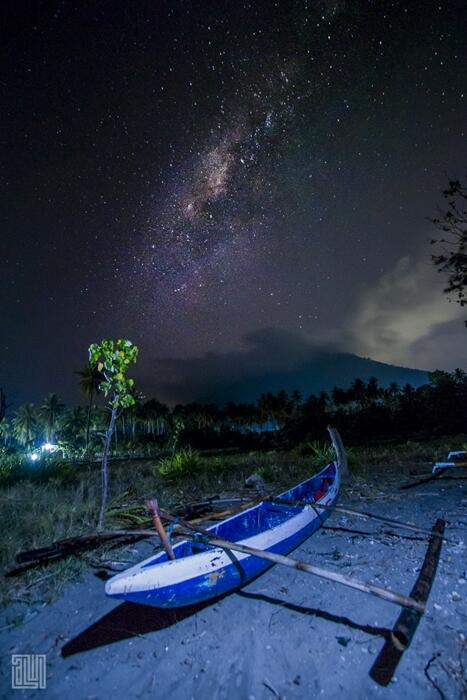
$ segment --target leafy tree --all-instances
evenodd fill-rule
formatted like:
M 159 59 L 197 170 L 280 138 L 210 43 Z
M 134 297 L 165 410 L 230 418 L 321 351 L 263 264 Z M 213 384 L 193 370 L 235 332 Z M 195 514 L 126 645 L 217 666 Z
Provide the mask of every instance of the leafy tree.
M 93 401 L 99 390 L 99 386 L 103 378 L 102 374 L 98 371 L 96 366 L 94 366 L 90 363 L 82 370 L 75 373 L 80 376 L 80 388 L 82 392 L 88 399 L 88 404 L 86 430 L 85 452 L 87 452 L 89 447 L 89 438 Z
M 89 357 L 91 365 L 104 375 L 99 387 L 108 400 L 108 407 L 110 411 L 110 418 L 108 427 L 105 433 L 104 446 L 101 469 L 102 489 L 102 497 L 98 523 L 98 529 L 103 529 L 104 525 L 108 493 L 108 458 L 113 434 L 117 417 L 119 411 L 134 405 L 135 401 L 133 388 L 134 380 L 126 376 L 127 371 L 130 364 L 136 362 L 139 348 L 130 341 L 122 339 L 115 341 L 111 339 L 105 339 L 99 344 L 92 344 L 89 349 Z
M 40 409 L 40 417 L 44 426 L 45 438 L 47 442 L 53 442 L 55 439 L 55 432 L 58 419 L 62 414 L 65 408 L 65 406 L 56 394 L 52 393 L 45 400 Z
M 443 232 L 443 238 L 431 240 L 431 244 L 440 246 L 440 250 L 432 256 L 432 260 L 439 272 L 447 274 L 449 282 L 443 291 L 449 296 L 453 296 L 456 302 L 463 306 L 467 305 L 467 186 L 463 186 L 458 180 L 452 180 L 443 194 L 447 201 L 447 210 L 440 210 L 440 217 L 433 219 L 433 223 Z

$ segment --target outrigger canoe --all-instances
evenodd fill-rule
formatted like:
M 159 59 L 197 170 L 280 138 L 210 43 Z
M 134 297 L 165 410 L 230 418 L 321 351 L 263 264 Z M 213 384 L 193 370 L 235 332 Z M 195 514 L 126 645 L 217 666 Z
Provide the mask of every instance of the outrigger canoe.
M 113 577 L 106 584 L 105 591 L 108 596 L 133 602 L 163 608 L 175 608 L 202 602 L 229 592 L 245 584 L 273 565 L 269 562 L 253 555 L 220 548 L 201 541 L 183 540 L 173 546 L 174 560 L 169 560 L 166 552 L 162 551 Z M 212 535 L 273 553 L 287 555 L 315 532 L 331 513 L 321 506 L 333 506 L 337 499 L 340 481 L 338 467 L 333 461 L 317 474 L 270 500 L 266 499 L 258 504 L 207 529 Z M 312 508 L 315 503 L 322 507 Z

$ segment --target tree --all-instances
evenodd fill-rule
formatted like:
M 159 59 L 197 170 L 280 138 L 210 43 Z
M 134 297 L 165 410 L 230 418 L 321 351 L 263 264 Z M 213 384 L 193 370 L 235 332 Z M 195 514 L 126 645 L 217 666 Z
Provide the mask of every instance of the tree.
M 67 410 L 65 413 L 61 422 L 61 427 L 60 436 L 62 440 L 64 435 L 70 440 L 71 444 L 76 448 L 78 444 L 84 437 L 87 424 L 86 410 L 81 405 Z
M 430 244 L 441 246 L 441 250 L 432 256 L 432 260 L 439 272 L 447 274 L 448 278 L 448 283 L 444 290 L 447 295 L 454 298 L 456 302 L 463 306 L 467 305 L 467 186 L 463 186 L 458 180 L 452 180 L 443 194 L 447 201 L 447 210 L 440 210 L 440 216 L 431 221 L 445 234 L 442 239 L 433 239 Z
M 12 422 L 13 426 L 14 435 L 20 444 L 27 446 L 31 444 L 37 436 L 38 428 L 37 412 L 35 406 L 31 403 L 26 403 L 19 407 L 15 417 Z
M 115 341 L 111 339 L 105 339 L 99 344 L 92 344 L 89 349 L 89 356 L 90 364 L 104 377 L 99 386 L 108 400 L 108 407 L 110 411 L 110 418 L 104 439 L 104 448 L 101 469 L 102 495 L 98 524 L 98 530 L 103 529 L 104 525 L 108 493 L 108 457 L 118 412 L 135 404 L 135 399 L 133 389 L 135 380 L 125 377 L 130 364 L 136 362 L 139 349 L 131 341 L 122 339 Z
M 65 406 L 56 394 L 52 393 L 45 400 L 40 409 L 40 417 L 43 423 L 45 431 L 45 437 L 47 442 L 53 442 L 55 439 L 55 430 L 59 416 L 63 413 Z
M 2 387 L 0 387 L 0 424 L 5 417 L 7 407 L 6 402 L 6 397 Z
M 14 436 L 13 427 L 11 423 L 8 419 L 4 418 L 0 423 L 0 436 L 3 440 L 4 446 L 8 446 L 12 437 Z
M 98 393 L 100 384 L 103 379 L 102 373 L 98 371 L 96 367 L 89 363 L 83 370 L 76 372 L 80 377 L 80 388 L 82 392 L 88 399 L 88 404 L 86 428 L 85 451 L 87 453 L 89 446 L 89 438 L 92 408 L 94 396 Z

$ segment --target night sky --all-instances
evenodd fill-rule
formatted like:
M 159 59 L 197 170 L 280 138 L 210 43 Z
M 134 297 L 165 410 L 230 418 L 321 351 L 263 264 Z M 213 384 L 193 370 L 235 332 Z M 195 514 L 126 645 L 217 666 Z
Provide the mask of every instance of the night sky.
M 236 359 L 261 365 L 272 353 L 286 370 L 288 358 L 316 347 L 355 353 L 385 362 L 422 369 L 467 367 L 462 309 L 442 296 L 443 280 L 430 263 L 433 217 L 448 177 L 463 178 L 467 164 L 467 4 L 463 1 L 310 0 L 274 2 L 152 0 L 80 2 L 3 2 L 2 7 L 1 213 L 0 380 L 12 401 L 37 400 L 54 390 L 68 400 L 78 398 L 76 371 L 86 365 L 88 344 L 106 337 L 128 337 L 140 346 L 137 376 L 143 393 L 171 401 L 180 397 L 162 388 L 167 379 L 175 384 L 200 366 L 209 375 L 210 357 L 228 373 Z

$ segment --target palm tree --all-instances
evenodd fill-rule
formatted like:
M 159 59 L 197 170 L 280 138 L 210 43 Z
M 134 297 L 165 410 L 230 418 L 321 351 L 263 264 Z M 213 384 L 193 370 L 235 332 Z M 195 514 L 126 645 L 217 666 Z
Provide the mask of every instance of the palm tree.
M 0 436 L 3 440 L 5 446 L 8 446 L 13 435 L 12 423 L 8 419 L 4 418 L 0 423 Z
M 59 416 L 63 413 L 65 406 L 56 394 L 52 393 L 44 402 L 40 409 L 40 417 L 44 423 L 45 431 L 45 437 L 47 442 L 51 442 L 55 440 L 55 430 Z
M 378 379 L 373 376 L 369 378 L 366 389 L 366 396 L 369 401 L 375 401 L 379 398 L 381 394 L 381 390 L 378 383 Z
M 38 431 L 37 411 L 33 403 L 26 403 L 19 407 L 15 417 L 12 422 L 14 434 L 15 437 L 21 445 L 30 445 L 34 440 Z
M 88 405 L 86 431 L 85 452 L 88 452 L 92 408 L 94 396 L 98 393 L 100 384 L 103 380 L 102 374 L 98 371 L 96 366 L 94 366 L 90 363 L 82 370 L 76 372 L 80 377 L 80 388 L 82 392 L 88 399 Z
M 62 430 L 71 437 L 74 442 L 76 439 L 84 436 L 87 423 L 87 418 L 85 408 L 79 406 L 67 410 L 64 415 L 62 423 Z
M 349 395 L 352 401 L 362 406 L 365 402 L 366 398 L 366 386 L 364 381 L 360 378 L 356 378 L 351 385 L 349 391 Z

